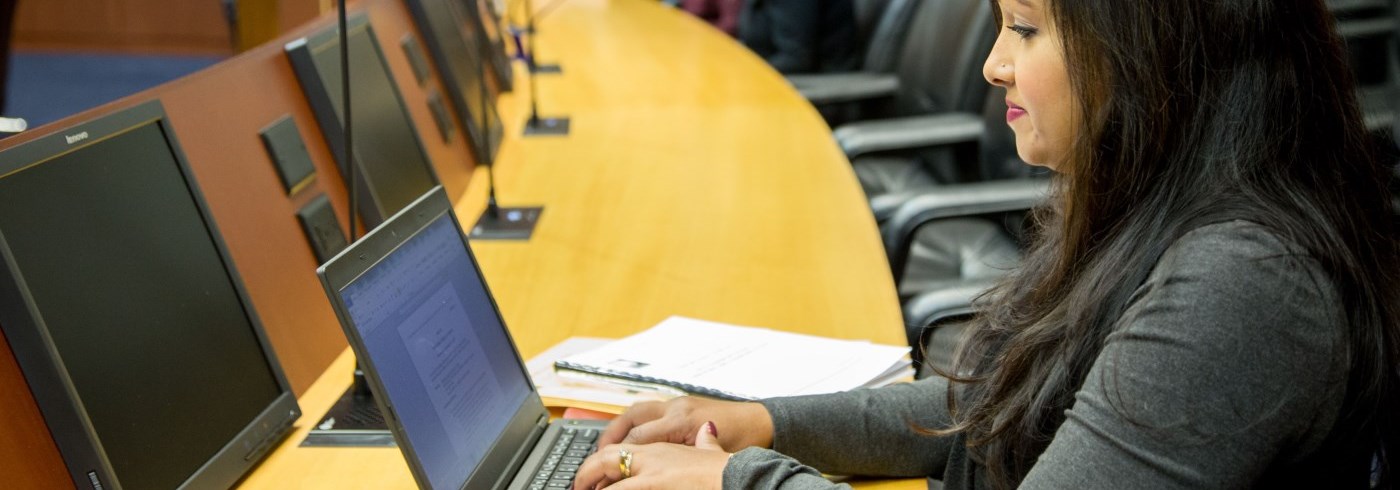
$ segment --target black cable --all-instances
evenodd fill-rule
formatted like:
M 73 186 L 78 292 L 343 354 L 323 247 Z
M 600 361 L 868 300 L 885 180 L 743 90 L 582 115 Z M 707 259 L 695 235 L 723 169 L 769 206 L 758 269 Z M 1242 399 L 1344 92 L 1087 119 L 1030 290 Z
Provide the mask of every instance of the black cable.
M 538 128 L 539 124 L 537 74 L 537 64 L 538 54 L 537 39 L 535 31 L 536 20 L 532 0 L 525 0 L 524 4 L 527 17 L 527 27 L 525 33 L 528 38 L 529 50 L 525 58 L 527 63 L 527 73 L 529 77 L 531 105 L 531 112 L 529 118 L 529 125 Z
M 356 166 L 353 151 L 353 127 L 352 120 L 349 57 L 348 25 L 346 5 L 346 0 L 339 0 L 339 27 L 342 87 L 343 91 L 342 97 L 344 123 L 344 152 L 349 190 L 349 209 L 347 214 L 349 218 L 349 241 L 352 245 L 357 240 L 357 189 L 355 171 Z
M 486 75 L 484 63 L 479 63 L 477 67 L 477 74 L 479 81 L 479 92 L 484 108 L 479 115 L 479 125 L 484 136 L 481 158 L 488 174 L 488 199 L 487 210 L 493 217 L 500 218 L 501 214 L 496 195 L 496 187 L 494 177 L 494 164 L 492 140 L 491 115 L 495 110 L 495 102 L 491 98 L 485 82 Z M 478 43 L 478 53 L 479 59 L 485 60 L 489 54 L 488 43 Z
M 346 0 L 339 0 L 339 9 L 338 18 L 339 28 L 342 88 L 342 93 L 345 157 L 349 187 L 349 206 L 348 215 L 350 223 L 349 232 L 349 243 L 354 244 L 357 237 L 357 219 L 355 163 L 353 153 L 353 141 L 349 58 L 348 19 L 346 8 Z M 372 395 L 364 378 L 364 371 L 357 359 L 352 387 L 355 397 L 364 399 Z

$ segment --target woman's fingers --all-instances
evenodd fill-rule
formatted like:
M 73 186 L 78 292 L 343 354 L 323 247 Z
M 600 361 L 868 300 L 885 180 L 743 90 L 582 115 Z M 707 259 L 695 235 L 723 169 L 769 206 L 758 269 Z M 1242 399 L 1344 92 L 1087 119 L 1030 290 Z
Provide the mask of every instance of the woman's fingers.
M 659 402 L 643 402 L 635 405 L 628 409 L 622 414 L 612 420 L 601 433 L 598 440 L 598 446 L 620 443 L 627 437 L 634 427 L 659 419 L 665 414 L 665 405 Z
M 622 471 L 622 449 L 634 453 L 638 446 L 615 444 L 610 444 L 605 446 L 601 446 L 598 451 L 586 458 L 577 471 L 574 482 L 574 490 L 589 490 L 606 487 L 625 478 Z M 630 468 L 633 475 L 637 473 L 636 459 L 634 455 Z

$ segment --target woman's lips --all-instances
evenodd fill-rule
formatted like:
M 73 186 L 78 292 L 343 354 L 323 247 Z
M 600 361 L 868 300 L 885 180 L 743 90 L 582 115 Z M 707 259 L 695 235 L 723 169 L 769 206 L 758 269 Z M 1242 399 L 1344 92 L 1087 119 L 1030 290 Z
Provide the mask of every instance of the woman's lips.
M 1026 115 L 1025 109 L 1015 104 L 1008 100 L 1006 103 L 1008 108 L 1006 117 L 1008 124 Z

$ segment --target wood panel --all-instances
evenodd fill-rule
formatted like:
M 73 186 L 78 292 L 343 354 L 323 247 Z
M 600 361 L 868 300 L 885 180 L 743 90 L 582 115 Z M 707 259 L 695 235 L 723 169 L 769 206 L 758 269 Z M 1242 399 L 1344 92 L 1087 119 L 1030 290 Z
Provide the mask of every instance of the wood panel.
M 317 264 L 296 220 L 295 211 L 318 195 L 326 193 L 346 227 L 347 194 L 322 135 L 282 48 L 285 42 L 305 34 L 334 26 L 334 16 L 324 16 L 300 31 L 218 66 L 153 90 L 147 95 L 161 98 L 262 319 L 297 394 L 303 393 L 345 346 L 343 335 L 314 272 Z M 472 163 L 468 146 L 460 135 L 445 143 L 438 134 L 426 103 L 426 89 L 437 88 L 435 77 L 426 88 L 418 86 L 397 40 L 409 32 L 406 9 L 396 0 L 375 0 L 365 3 L 389 67 L 400 88 L 420 137 L 449 196 L 458 197 L 465 191 Z M 315 183 L 295 196 L 287 197 L 257 136 L 260 130 L 284 114 L 292 113 L 318 169 Z
M 237 19 L 235 48 L 240 52 L 250 49 L 268 42 L 275 38 L 282 33 L 280 29 L 280 12 L 277 0 L 237 0 L 236 5 Z
M 298 26 L 305 25 L 330 9 L 324 8 L 321 0 L 279 0 L 278 5 L 278 20 L 280 31 L 285 32 Z
M 57 488 L 71 485 L 65 466 L 19 368 L 8 343 L 0 331 L 0 408 L 0 457 L 0 477 L 3 477 L 5 487 L 19 490 Z
M 215 54 L 230 52 L 232 46 L 229 28 L 219 0 L 23 0 L 18 2 L 15 22 L 14 45 L 15 49 L 45 49 L 159 52 Z

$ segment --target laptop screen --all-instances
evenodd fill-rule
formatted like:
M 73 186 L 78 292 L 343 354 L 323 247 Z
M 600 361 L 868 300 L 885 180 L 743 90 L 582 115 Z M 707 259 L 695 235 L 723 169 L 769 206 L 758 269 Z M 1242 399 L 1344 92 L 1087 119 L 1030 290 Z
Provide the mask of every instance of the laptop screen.
M 485 285 L 450 214 L 445 212 L 340 291 L 341 299 L 362 340 L 390 403 L 399 417 L 405 438 L 414 451 L 433 489 L 458 489 L 465 483 L 532 390 L 507 333 L 491 301 Z

